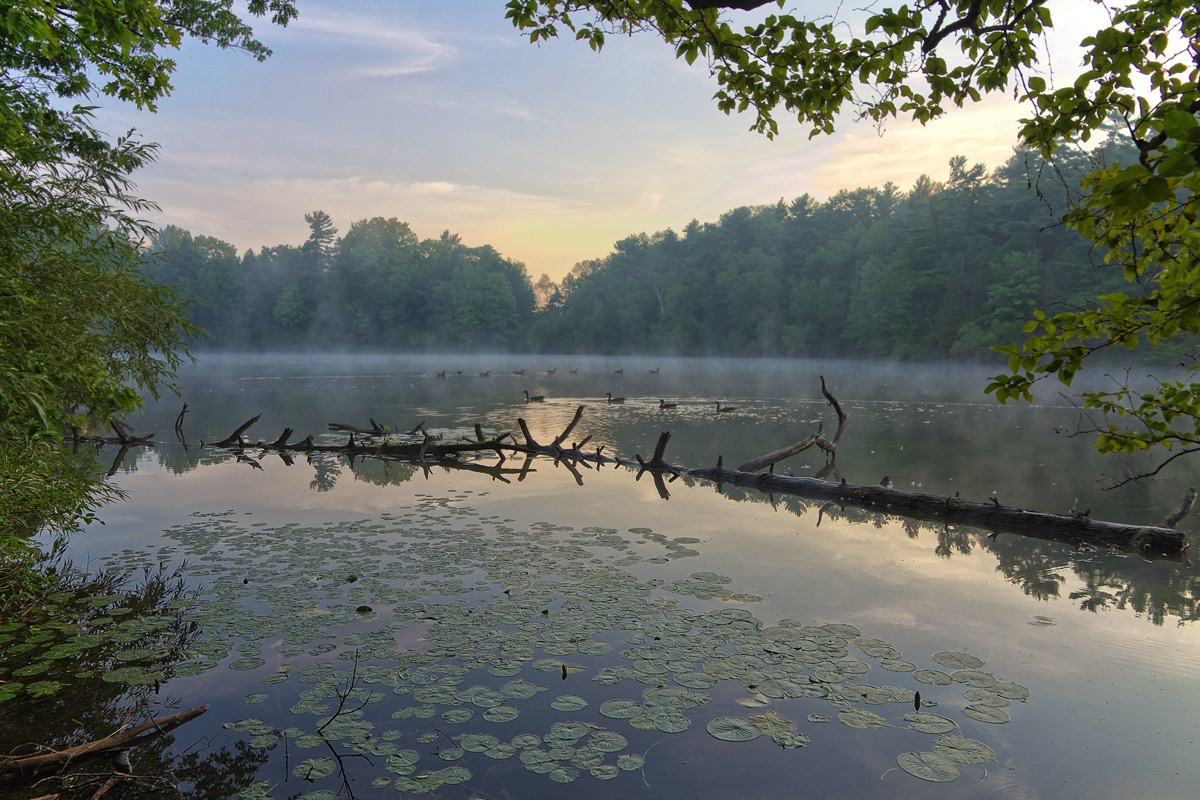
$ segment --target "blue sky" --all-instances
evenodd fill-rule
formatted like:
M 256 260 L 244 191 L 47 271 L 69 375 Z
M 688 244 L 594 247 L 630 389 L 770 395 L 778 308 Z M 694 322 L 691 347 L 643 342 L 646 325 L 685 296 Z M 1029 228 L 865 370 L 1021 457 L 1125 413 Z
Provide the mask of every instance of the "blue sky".
M 941 179 L 954 153 L 994 167 L 1010 155 L 1021 109 L 1007 97 L 995 96 L 923 128 L 908 122 L 892 122 L 881 137 L 871 125 L 844 125 L 835 136 L 810 140 L 801 124 L 781 117 L 781 134 L 773 141 L 747 130 L 752 118 L 722 115 L 711 100 L 715 86 L 701 62 L 690 68 L 654 36 L 612 37 L 599 55 L 569 39 L 532 46 L 504 20 L 502 0 L 405 0 L 401 2 L 299 0 L 300 18 L 283 30 L 260 22 L 259 35 L 275 52 L 265 63 L 190 41 L 178 52 L 174 91 L 154 115 L 118 107 L 105 109 L 100 123 L 115 134 L 133 127 L 163 147 L 158 163 L 136 175 L 140 193 L 163 208 L 151 220 L 226 240 L 239 248 L 301 243 L 308 234 L 303 213 L 322 208 L 343 233 L 353 221 L 379 215 L 407 221 L 422 239 L 456 231 L 467 245 L 491 244 L 509 258 L 525 263 L 533 280 L 543 273 L 558 281 L 577 261 L 604 256 L 615 241 L 633 233 L 683 227 L 691 220 L 711 221 L 738 205 L 771 203 L 809 193 L 821 200 L 840 189 L 892 181 L 905 190 L 922 172 Z M 1078 42 L 1088 25 L 1059 6 L 1055 11 L 1066 42 Z M 1055 75 L 1061 80 L 1076 64 L 1056 54 Z

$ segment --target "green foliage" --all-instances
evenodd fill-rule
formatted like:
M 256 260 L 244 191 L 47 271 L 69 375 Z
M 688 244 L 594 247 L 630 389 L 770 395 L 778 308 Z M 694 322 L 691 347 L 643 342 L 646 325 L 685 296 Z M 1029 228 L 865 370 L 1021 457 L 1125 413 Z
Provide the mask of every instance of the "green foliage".
M 994 359 L 990 344 L 1020 334 L 1021 324 L 1037 304 L 1110 292 L 1122 280 L 1092 266 L 1087 240 L 1055 222 L 1045 203 L 1063 203 L 1064 186 L 1048 179 L 1039 181 L 1041 198 L 1028 190 L 1029 178 L 1048 166 L 1037 154 L 1021 153 L 990 175 L 958 156 L 951 160 L 949 180 L 941 184 L 923 176 L 907 194 L 893 186 L 840 192 L 821 204 L 806 196 L 792 202 L 731 210 L 716 223 L 688 225 L 681 236 L 669 231 L 624 238 L 607 258 L 579 264 L 557 289 L 557 301 L 540 311 L 535 320 L 536 342 L 546 349 L 666 352 L 693 354 L 883 357 L 918 359 Z M 1059 165 L 1067 181 L 1087 172 L 1089 159 Z M 1104 154 L 1119 155 L 1116 141 Z
M 70 532 L 88 521 L 90 510 L 113 492 L 44 442 L 68 431 L 138 407 L 143 392 L 155 392 L 187 355 L 186 343 L 200 331 L 187 319 L 179 296 L 148 278 L 140 244 L 151 232 L 135 215 L 154 207 L 136 196 L 129 175 L 154 159 L 156 149 L 131 134 L 111 139 L 94 127 L 91 102 L 101 94 L 151 110 L 169 91 L 174 63 L 169 55 L 188 34 L 263 58 L 268 52 L 233 11 L 233 0 L 15 0 L 0 5 L 0 256 L 0 508 L 4 508 L 0 533 L 0 571 L 15 582 L 5 586 L 6 596 L 32 579 L 33 545 L 29 535 L 44 527 Z M 296 13 L 290 0 L 251 0 L 248 11 L 284 24 Z
M 313 233 L 301 247 L 278 246 L 247 254 L 235 269 L 227 254 L 228 245 L 170 227 L 157 238 L 149 266 L 157 279 L 173 286 L 189 299 L 191 319 L 210 330 L 215 348 L 359 346 L 417 349 L 524 346 L 535 303 L 534 290 L 523 265 L 506 259 L 489 246 L 465 247 L 457 236 L 445 233 L 438 239 L 420 240 L 406 222 L 378 217 L 353 223 L 340 240 L 329 216 L 320 210 L 306 215 Z
M 1089 356 L 1104 349 L 1191 340 L 1200 330 L 1200 291 L 1197 287 L 1197 189 L 1200 168 L 1200 11 L 1187 0 L 1135 0 L 1111 12 L 1108 25 L 1083 39 L 1083 72 L 1068 85 L 1055 87 L 1038 68 L 1041 37 L 1053 25 L 1049 6 L 1039 0 L 937 0 L 924 4 L 867 10 L 860 29 L 836 14 L 811 20 L 774 13 L 737 28 L 720 9 L 766 6 L 774 3 L 679 0 L 624 0 L 618 3 L 569 0 L 508 0 L 507 17 L 534 42 L 569 31 L 598 51 L 609 33 L 656 32 L 688 63 L 704 57 L 719 87 L 715 96 L 720 110 L 754 113 L 753 129 L 773 137 L 779 129 L 773 116 L 780 107 L 821 133 L 830 133 L 845 110 L 879 123 L 902 114 L 923 123 L 994 91 L 1012 92 L 1028 103 L 1032 112 L 1021 128 L 1021 145 L 1062 160 L 1065 145 L 1087 143 L 1115 118 L 1136 145 L 1137 158 L 1104 166 L 1088 176 L 1063 219 L 1094 244 L 1130 287 L 1085 298 L 1066 312 L 1037 314 L 1026 327 L 1027 342 L 998 348 L 1009 356 L 1009 370 L 986 387 L 1001 401 L 1032 398 L 1032 383 L 1051 374 L 1068 386 Z M 1097 445 L 1103 452 L 1127 452 L 1157 446 L 1200 447 L 1200 394 L 1187 382 L 1167 382 L 1150 392 L 1133 392 L 1126 383 L 1113 391 L 1083 394 L 1083 407 L 1101 412 Z M 975 341 L 987 331 L 978 323 L 967 333 Z M 1131 426 L 1111 418 L 1131 417 Z

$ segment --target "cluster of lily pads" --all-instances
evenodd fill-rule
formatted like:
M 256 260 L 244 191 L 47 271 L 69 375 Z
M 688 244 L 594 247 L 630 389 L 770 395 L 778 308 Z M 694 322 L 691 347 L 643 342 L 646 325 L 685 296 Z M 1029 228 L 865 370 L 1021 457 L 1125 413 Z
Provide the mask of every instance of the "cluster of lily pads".
M 97 679 L 116 684 L 147 686 L 166 679 L 169 662 L 176 657 L 181 638 L 187 638 L 176 615 L 191 602 L 178 596 L 162 598 L 161 602 L 147 604 L 144 590 L 112 590 L 107 577 L 103 583 L 79 581 L 41 599 L 34 617 L 0 623 L 0 712 L 6 712 L 13 703 L 28 703 L 52 697 L 85 681 Z
M 408 512 L 336 524 L 268 526 L 232 513 L 204 516 L 164 533 L 174 543 L 150 552 L 125 551 L 114 558 L 127 565 L 186 558 L 188 575 L 204 583 L 200 602 L 186 614 L 204 630 L 171 674 L 182 677 L 221 668 L 247 673 L 245 703 L 290 708 L 294 726 L 271 714 L 230 721 L 228 728 L 248 735 L 251 747 L 287 749 L 292 778 L 305 782 L 331 781 L 341 762 L 315 750 L 378 756 L 388 774 L 375 775 L 373 784 L 416 794 L 472 780 L 491 761 L 512 761 L 553 781 L 606 780 L 643 769 L 648 746 L 663 735 L 706 735 L 728 743 L 766 738 L 783 751 L 804 747 L 819 725 L 836 721 L 852 729 L 903 727 L 933 737 L 927 749 L 898 756 L 899 767 L 925 781 L 957 778 L 960 764 L 984 763 L 996 757 L 987 745 L 961 735 L 958 722 L 919 709 L 913 681 L 946 702 L 934 687 L 965 685 L 966 716 L 984 723 L 1007 723 L 1006 705 L 1028 699 L 1028 689 L 982 671 L 983 661 L 966 653 L 942 651 L 924 668 L 886 643 L 845 624 L 808 625 L 786 618 L 769 626 L 741 605 L 763 599 L 731 590 L 732 578 L 703 570 L 675 580 L 640 578 L 623 568 L 696 556 L 696 538 L 669 538 L 648 529 L 573 528 L 545 523 L 523 526 L 458 505 L 466 493 L 453 498 L 423 498 Z M 803 726 L 788 713 L 817 701 L 828 713 L 808 713 Z M 269 783 L 260 781 L 241 793 L 247 799 L 269 796 Z M 867 674 L 888 674 L 907 686 L 867 683 Z

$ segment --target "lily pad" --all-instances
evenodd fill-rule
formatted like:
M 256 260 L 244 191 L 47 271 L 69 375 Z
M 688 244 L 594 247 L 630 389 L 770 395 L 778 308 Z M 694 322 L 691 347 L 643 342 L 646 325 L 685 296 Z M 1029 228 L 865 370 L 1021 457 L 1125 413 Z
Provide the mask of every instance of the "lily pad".
M 976 740 L 960 736 L 952 736 L 948 735 L 939 737 L 934 746 L 934 752 L 949 760 L 964 763 L 984 763 L 994 760 L 996 756 L 994 750 L 985 744 Z
M 913 678 L 923 683 L 934 685 L 952 685 L 953 679 L 946 673 L 938 670 L 926 669 L 913 671 Z
M 581 710 L 587 706 L 587 702 L 584 698 L 573 695 L 563 695 L 555 698 L 551 703 L 551 707 L 557 710 L 567 712 L 577 711 Z
M 984 666 L 985 662 L 977 657 L 966 653 L 953 651 L 942 651 L 933 654 L 932 659 L 940 665 L 953 669 L 962 670 L 974 670 Z
M 751 720 L 741 717 L 728 716 L 715 719 L 709 722 L 707 726 L 708 732 L 714 737 L 721 740 L 735 742 L 748 741 L 756 738 L 761 735 L 761 731 Z
M 910 752 L 901 754 L 896 759 L 898 765 L 905 771 L 923 780 L 934 782 L 947 782 L 955 780 L 960 774 L 959 769 L 953 761 L 934 753 L 926 752 Z
M 888 725 L 886 718 L 865 709 L 851 709 L 838 712 L 838 718 L 842 723 L 850 727 L 863 729 L 882 728 Z
M 995 724 L 1002 724 L 1010 721 L 1010 717 L 1006 712 L 998 708 L 992 706 L 978 705 L 969 705 L 962 710 L 964 714 L 974 719 L 984 722 Z
M 643 713 L 642 706 L 634 701 L 626 699 L 614 699 L 603 702 L 599 709 L 600 713 L 606 717 L 618 719 L 628 719 Z
M 954 730 L 957 726 L 952 720 L 933 714 L 918 712 L 905 714 L 904 719 L 908 724 L 909 728 L 920 733 L 935 734 L 944 734 Z

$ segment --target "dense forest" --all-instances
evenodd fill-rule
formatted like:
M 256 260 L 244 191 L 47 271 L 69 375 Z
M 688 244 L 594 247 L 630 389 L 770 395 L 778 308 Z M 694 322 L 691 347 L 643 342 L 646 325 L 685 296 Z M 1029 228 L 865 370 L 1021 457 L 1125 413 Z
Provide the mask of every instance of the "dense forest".
M 1032 310 L 1084 305 L 1088 299 L 1128 288 L 1122 276 L 1073 231 L 1057 223 L 1071 189 L 1099 160 L 1129 163 L 1137 158 L 1113 135 L 1091 152 L 1059 153 L 1053 165 L 1022 151 L 992 172 L 955 155 L 943 183 L 923 176 L 906 192 L 893 185 L 842 191 L 820 203 L 807 194 L 788 202 L 732 209 L 713 223 L 691 222 L 680 232 L 629 235 L 603 258 L 577 264 L 559 285 L 544 276 L 534 285 L 522 264 L 505 258 L 490 246 L 468 247 L 447 230 L 439 239 L 421 241 L 405 222 L 378 217 L 353 223 L 340 238 L 329 215 L 319 211 L 306 215 L 312 234 L 302 245 L 265 247 L 240 256 L 225 242 L 169 226 L 156 236 L 148 266 L 153 276 L 191 298 L 192 319 L 211 333 L 205 347 L 240 350 L 271 348 L 351 348 L 400 350 L 507 349 L 566 352 L 887 357 L 907 359 L 984 359 L 994 344 L 1018 342 Z

